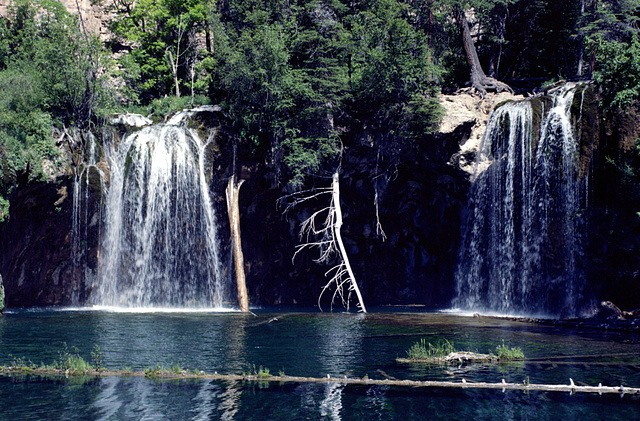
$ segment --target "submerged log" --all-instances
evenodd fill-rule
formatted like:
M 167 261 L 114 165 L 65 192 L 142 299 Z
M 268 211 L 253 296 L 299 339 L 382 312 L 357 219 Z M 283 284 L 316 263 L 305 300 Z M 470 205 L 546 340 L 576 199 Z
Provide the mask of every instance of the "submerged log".
M 499 383 L 474 382 L 463 379 L 459 382 L 447 381 L 433 381 L 382 379 L 340 377 L 307 377 L 285 376 L 244 375 L 209 373 L 202 371 L 188 371 L 184 370 L 180 372 L 170 371 L 111 371 L 107 370 L 97 371 L 71 372 L 59 369 L 19 367 L 0 367 L 0 375 L 28 375 L 65 377 L 74 376 L 111 377 L 117 376 L 126 377 L 149 377 L 159 379 L 198 379 L 243 382 L 312 383 L 335 383 L 345 385 L 360 385 L 368 386 L 373 385 L 418 388 L 492 389 L 505 391 L 510 390 L 556 392 L 609 394 L 634 395 L 640 395 L 640 388 L 635 387 L 617 386 L 588 386 L 576 385 L 573 380 L 569 378 L 569 384 L 531 384 L 526 382 L 520 383 L 508 383 L 503 379 Z

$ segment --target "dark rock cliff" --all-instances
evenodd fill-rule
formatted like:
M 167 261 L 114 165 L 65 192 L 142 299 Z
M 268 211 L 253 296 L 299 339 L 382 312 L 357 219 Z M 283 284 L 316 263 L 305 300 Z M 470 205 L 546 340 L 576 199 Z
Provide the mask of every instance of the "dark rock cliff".
M 4 281 L 7 307 L 26 306 L 41 306 L 69 304 L 77 281 L 74 271 L 71 240 L 72 222 L 72 194 L 73 184 L 67 176 L 58 183 L 36 183 L 18 188 L 16 193 L 11 197 L 11 216 L 8 222 L 0 224 L 0 270 Z
M 599 301 L 611 301 L 624 310 L 632 310 L 640 308 L 640 226 L 640 103 L 636 102 L 624 110 L 617 110 L 607 114 L 601 121 L 599 133 L 600 139 L 600 147 L 595 153 L 596 159 L 593 160 L 592 175 L 593 194 L 589 204 L 589 230 L 590 246 L 587 252 L 590 262 L 588 283 Z

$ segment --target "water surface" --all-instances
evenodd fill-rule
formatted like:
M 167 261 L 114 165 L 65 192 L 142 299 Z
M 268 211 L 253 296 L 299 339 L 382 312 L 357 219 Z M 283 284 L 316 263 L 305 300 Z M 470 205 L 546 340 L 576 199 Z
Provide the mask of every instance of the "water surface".
M 410 312 L 374 312 L 367 314 L 326 313 L 262 310 L 254 316 L 237 313 L 125 313 L 101 311 L 20 310 L 0 317 L 0 364 L 9 365 L 16 356 L 37 363 L 51 363 L 67 345 L 88 359 L 95 344 L 103 351 L 103 364 L 106 368 L 141 370 L 159 365 L 167 368 L 177 365 L 190 370 L 239 374 L 261 366 L 276 374 L 323 377 L 357 377 L 460 381 L 517 382 L 568 384 L 571 377 L 576 384 L 640 386 L 640 339 L 637 334 L 547 326 L 515 321 Z M 50 379 L 28 376 L 0 378 L 0 419 L 235 419 L 240 420 L 257 419 L 559 419 L 640 418 L 639 399 L 635 397 L 468 390 L 391 388 L 378 386 L 345 386 L 338 384 L 251 384 L 201 380 L 159 380 L 125 377 Z M 506 364 L 484 364 L 460 367 L 452 366 L 406 365 L 397 363 L 395 358 L 405 356 L 408 348 L 422 338 L 434 343 L 447 338 L 457 349 L 491 353 L 499 343 L 521 348 L 529 361 Z

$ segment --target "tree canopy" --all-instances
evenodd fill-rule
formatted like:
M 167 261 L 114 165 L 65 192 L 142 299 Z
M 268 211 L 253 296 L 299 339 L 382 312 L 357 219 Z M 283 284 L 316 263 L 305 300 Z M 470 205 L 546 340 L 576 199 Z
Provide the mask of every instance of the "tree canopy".
M 630 0 L 279 0 L 116 0 L 105 5 L 112 13 L 111 38 L 103 42 L 83 31 L 79 21 L 54 0 L 13 0 L 8 16 L 0 19 L 0 86 L 2 90 L 0 126 L 5 195 L 17 172 L 26 167 L 25 149 L 47 151 L 50 146 L 18 148 L 44 141 L 53 126 L 88 126 L 107 105 L 109 98 L 117 98 L 122 107 L 161 107 L 158 101 L 184 104 L 204 101 L 221 104 L 230 114 L 239 139 L 267 156 L 285 182 L 301 185 L 311 175 L 331 175 L 339 162 L 345 138 L 367 129 L 374 144 L 397 158 L 435 129 L 439 118 L 438 91 L 462 88 L 470 82 L 485 88 L 504 89 L 503 81 L 517 89 L 528 89 L 547 80 L 591 77 L 601 86 L 608 106 L 619 107 L 640 96 L 638 37 L 639 2 Z M 110 48 L 117 66 L 110 69 L 104 47 Z
M 52 0 L 44 0 L 39 2 L 19 1 L 12 3 L 8 17 L 0 17 L 0 221 L 8 214 L 7 196 L 21 174 L 28 179 L 42 178 L 42 161 L 45 157 L 54 158 L 57 154 L 52 135 L 53 126 L 73 126 L 86 128 L 108 109 L 109 97 L 100 72 L 105 73 L 106 57 L 97 38 L 82 31 L 77 18 L 67 12 L 61 4 Z

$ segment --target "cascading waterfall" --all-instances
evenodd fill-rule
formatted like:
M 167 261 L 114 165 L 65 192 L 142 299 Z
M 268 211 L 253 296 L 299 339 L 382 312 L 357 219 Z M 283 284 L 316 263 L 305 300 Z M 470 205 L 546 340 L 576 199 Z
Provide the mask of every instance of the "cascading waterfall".
M 85 135 L 87 144 L 84 162 L 77 168 L 74 179 L 72 219 L 72 231 L 71 235 L 74 271 L 76 277 L 84 280 L 84 284 L 91 285 L 94 281 L 95 274 L 91 270 L 88 263 L 89 255 L 89 228 L 97 225 L 98 236 L 100 235 L 101 221 L 100 208 L 96 215 L 91 212 L 92 208 L 91 193 L 92 183 L 97 183 L 101 192 L 105 190 L 105 174 L 99 166 L 99 149 L 95 136 L 88 131 Z M 75 282 L 71 299 L 72 304 L 80 304 L 84 298 L 84 289 L 80 287 L 81 282 Z
M 205 150 L 211 139 L 204 143 L 195 131 L 182 126 L 182 119 L 189 114 L 181 114 L 168 123 L 149 126 L 128 135 L 121 142 L 105 147 L 105 156 L 110 169 L 110 184 L 105 196 L 105 225 L 98 284 L 94 290 L 92 300 L 94 305 L 136 307 L 189 307 L 200 308 L 221 307 L 224 296 L 216 230 L 216 219 L 204 168 Z
M 549 315 L 574 315 L 582 295 L 580 261 L 582 253 L 582 210 L 585 206 L 586 177 L 579 177 L 579 148 L 571 123 L 571 111 L 576 85 L 568 84 L 553 95 L 553 105 L 547 112 L 543 110 L 538 138 L 535 123 L 532 102 L 528 100 L 505 104 L 494 111 L 478 151 L 475 164 L 476 170 L 469 198 L 469 219 L 463 237 L 456 274 L 457 296 L 454 300 L 454 307 L 467 310 L 506 314 Z

